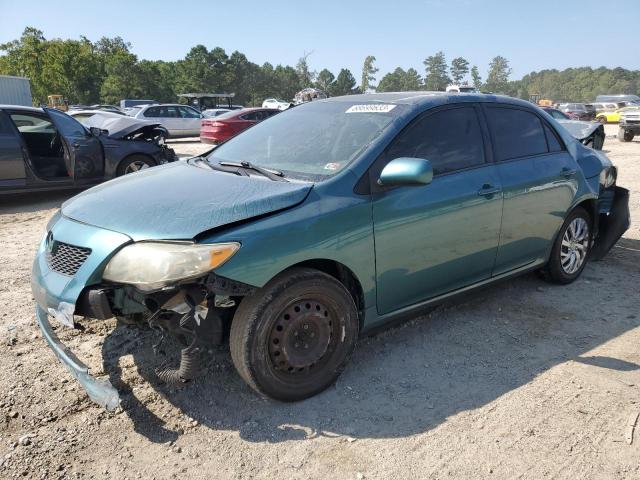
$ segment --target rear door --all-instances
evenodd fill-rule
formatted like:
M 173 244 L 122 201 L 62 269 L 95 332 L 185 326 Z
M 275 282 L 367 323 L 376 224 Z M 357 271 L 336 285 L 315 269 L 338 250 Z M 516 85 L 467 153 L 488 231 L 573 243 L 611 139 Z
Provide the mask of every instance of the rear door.
M 183 119 L 183 127 L 185 131 L 183 134 L 193 136 L 198 136 L 200 128 L 201 120 L 202 115 L 198 111 L 191 107 L 183 106 L 184 107 L 179 107 L 179 111 L 182 119 Z
M 22 143 L 15 130 L 10 119 L 4 111 L 0 110 L 0 188 L 21 186 L 25 184 L 26 175 L 24 163 L 25 159 L 23 154 Z
M 104 156 L 101 142 L 76 120 L 68 115 L 55 109 L 44 108 L 45 112 L 49 115 L 63 141 L 65 161 L 69 175 L 78 183 L 82 183 L 86 180 L 96 180 L 104 177 Z
M 531 110 L 508 105 L 486 105 L 485 111 L 491 133 L 494 156 L 503 190 L 504 200 L 503 215 L 499 249 L 493 274 L 497 275 L 535 262 L 544 260 L 556 233 L 560 227 L 577 191 L 578 185 L 575 177 L 579 169 L 577 163 L 566 150 L 560 138 L 550 125 Z

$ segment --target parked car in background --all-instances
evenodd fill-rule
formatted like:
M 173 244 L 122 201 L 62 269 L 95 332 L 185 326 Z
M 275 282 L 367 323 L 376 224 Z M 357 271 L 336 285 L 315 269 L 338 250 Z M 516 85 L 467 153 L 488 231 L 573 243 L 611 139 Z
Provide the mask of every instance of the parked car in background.
M 595 119 L 595 108 L 588 108 L 586 104 L 580 103 L 569 103 L 565 104 L 561 104 L 558 109 L 562 112 L 566 114 L 570 119 L 579 120 L 583 120 L 587 121 Z
M 622 142 L 631 142 L 635 136 L 640 134 L 640 106 L 637 107 L 628 107 L 621 110 L 620 115 L 619 129 L 616 137 Z
M 229 112 L 233 110 L 226 108 L 216 108 L 214 109 L 208 109 L 203 111 L 202 114 L 203 118 L 213 118 Z
M 159 104 L 157 105 L 147 105 L 142 107 L 136 112 L 130 115 L 137 119 L 150 120 L 159 123 L 167 129 L 171 138 L 187 137 L 198 136 L 200 132 L 200 122 L 202 115 L 199 111 L 192 107 L 186 105 L 176 104 Z
M 616 103 L 621 102 L 635 103 L 640 105 L 640 96 L 636 95 L 626 94 L 619 94 L 615 95 L 597 95 L 595 102 L 612 102 Z
M 50 190 L 54 189 L 87 187 L 130 172 L 176 160 L 174 152 L 158 142 L 156 125 L 107 112 L 98 112 L 119 124 L 118 128 L 106 129 L 85 127 L 78 120 L 56 109 L 2 105 L 0 109 L 0 193 L 9 193 L 28 190 Z M 121 122 L 132 122 L 125 125 Z
M 606 136 L 604 127 L 600 122 L 573 120 L 567 115 L 557 109 L 546 107 L 540 107 L 555 119 L 564 127 L 568 130 L 571 135 L 585 145 L 597 150 L 602 150 Z
M 280 99 L 271 98 L 264 100 L 262 104 L 262 108 L 267 108 L 281 110 L 285 110 L 290 107 L 293 103 Z
M 204 143 L 213 144 L 217 144 L 225 141 L 252 126 L 280 112 L 280 110 L 260 108 L 249 108 L 241 110 L 229 112 L 214 118 L 205 118 L 201 120 L 200 137 L 200 141 Z
M 120 108 L 124 110 L 124 109 L 128 107 L 148 105 L 152 104 L 156 104 L 160 103 L 155 100 L 149 99 L 124 99 L 120 101 Z
M 119 406 L 119 392 L 107 381 L 93 378 L 84 364 L 58 339 L 51 322 L 73 328 L 83 317 L 103 319 L 119 316 L 124 322 L 145 324 L 181 339 L 180 365 L 160 371 L 162 381 L 179 386 L 202 371 L 200 351 L 228 340 L 232 360 L 240 377 L 259 394 L 283 401 L 297 401 L 313 396 L 333 384 L 346 366 L 359 337 L 390 323 L 486 285 L 539 269 L 550 282 L 566 285 L 578 279 L 589 260 L 602 258 L 629 227 L 629 191 L 616 185 L 616 169 L 604 154 L 584 147 L 547 115 L 526 101 L 492 95 L 405 92 L 343 96 L 297 106 L 245 131 L 202 156 L 121 178 L 68 200 L 49 222 L 36 254 L 31 279 L 37 321 L 45 340 L 96 402 L 112 410 Z M 83 335 L 80 330 L 73 340 L 77 345 Z

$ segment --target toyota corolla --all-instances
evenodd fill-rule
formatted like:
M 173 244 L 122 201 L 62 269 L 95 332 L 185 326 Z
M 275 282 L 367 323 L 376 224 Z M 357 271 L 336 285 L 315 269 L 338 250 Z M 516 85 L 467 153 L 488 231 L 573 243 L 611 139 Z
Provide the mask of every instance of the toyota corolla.
M 162 382 L 182 383 L 195 377 L 201 353 L 208 345 L 227 343 L 239 375 L 260 394 L 284 401 L 302 400 L 327 388 L 343 371 L 359 336 L 391 321 L 485 285 L 535 270 L 554 283 L 567 284 L 579 277 L 589 259 L 601 259 L 629 226 L 628 191 L 616 185 L 616 169 L 603 153 L 584 147 L 546 113 L 527 102 L 492 95 L 415 92 L 358 95 L 319 100 L 279 113 L 202 156 L 129 175 L 92 188 L 69 200 L 49 222 L 34 263 L 32 281 L 38 323 L 53 350 L 95 401 L 112 410 L 119 404 L 118 392 L 107 382 L 93 378 L 85 365 L 60 342 L 53 329 L 54 322 L 74 329 L 85 317 L 146 324 L 183 342 L 180 364 L 157 372 Z

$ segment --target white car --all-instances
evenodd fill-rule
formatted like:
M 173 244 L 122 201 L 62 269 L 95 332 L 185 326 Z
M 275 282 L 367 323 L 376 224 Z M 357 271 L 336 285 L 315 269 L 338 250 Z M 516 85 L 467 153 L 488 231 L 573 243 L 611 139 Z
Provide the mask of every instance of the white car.
M 207 109 L 202 112 L 203 119 L 204 118 L 211 118 L 219 116 L 223 114 L 231 111 L 230 109 L 226 108 L 213 108 L 211 109 Z
M 280 99 L 270 98 L 263 101 L 262 108 L 267 108 L 281 110 L 285 110 L 290 107 L 291 103 Z
M 157 105 L 146 105 L 130 116 L 143 120 L 149 120 L 160 124 L 167 129 L 171 138 L 199 136 L 202 116 L 200 112 L 194 108 L 187 105 L 175 104 L 161 104 Z

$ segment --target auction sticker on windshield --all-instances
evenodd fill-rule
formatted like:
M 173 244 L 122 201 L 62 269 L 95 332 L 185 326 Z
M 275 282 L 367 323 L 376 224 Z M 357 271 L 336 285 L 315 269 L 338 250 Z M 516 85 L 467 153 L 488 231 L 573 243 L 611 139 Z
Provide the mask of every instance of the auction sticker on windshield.
M 353 105 L 347 109 L 345 113 L 385 113 L 389 112 L 394 109 L 397 105 L 389 104 L 364 104 L 362 105 Z

